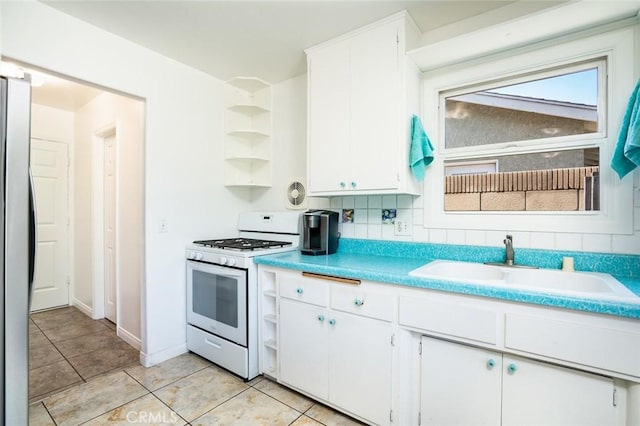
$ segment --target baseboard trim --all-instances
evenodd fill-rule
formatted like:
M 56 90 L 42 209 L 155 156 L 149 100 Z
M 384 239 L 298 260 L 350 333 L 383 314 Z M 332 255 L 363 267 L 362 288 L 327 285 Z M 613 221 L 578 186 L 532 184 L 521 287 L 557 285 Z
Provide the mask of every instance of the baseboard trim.
M 117 329 L 116 333 L 118 337 L 119 337 L 130 345 L 138 350 L 142 349 L 141 348 L 141 341 L 140 339 L 123 328 L 117 325 Z
M 145 367 L 150 367 L 157 364 L 182 354 L 188 352 L 186 341 L 184 344 L 180 345 L 157 352 L 151 354 L 147 354 L 141 351 L 140 354 L 140 363 Z
M 92 318 L 93 319 L 99 319 L 93 317 L 94 312 L 92 307 L 84 303 L 78 299 L 77 298 L 73 298 L 72 303 L 71 305 L 75 307 L 85 314 Z

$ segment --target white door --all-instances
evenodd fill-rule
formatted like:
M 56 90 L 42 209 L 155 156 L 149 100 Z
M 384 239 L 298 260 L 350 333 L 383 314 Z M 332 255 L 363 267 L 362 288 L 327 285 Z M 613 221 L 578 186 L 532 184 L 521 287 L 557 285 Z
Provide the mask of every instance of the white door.
M 111 321 L 117 323 L 117 312 L 116 257 L 116 184 L 115 178 L 116 174 L 116 155 L 115 134 L 104 138 L 104 240 L 105 244 L 104 251 L 104 272 L 105 294 L 105 317 Z
M 350 152 L 353 188 L 357 190 L 375 190 L 396 188 L 398 184 L 398 148 L 402 142 L 399 138 L 403 133 L 398 127 L 398 117 L 400 93 L 399 74 L 399 58 L 405 56 L 399 54 L 397 40 L 398 32 L 397 23 L 391 23 L 373 30 L 365 32 L 352 39 L 351 56 L 351 97 L 350 120 L 351 129 Z
M 350 94 L 349 47 L 347 43 L 340 43 L 334 46 L 329 46 L 313 54 L 310 64 L 309 85 L 309 142 L 308 146 L 309 174 L 309 187 L 311 191 L 335 191 L 343 189 L 349 189 L 350 166 L 353 161 L 349 156 L 350 120 Z
M 421 411 L 421 425 L 478 425 L 500 425 L 501 417 L 502 355 L 496 352 L 432 338 L 422 337 Z
M 34 183 L 37 213 L 37 259 L 33 297 L 31 307 L 32 311 L 66 305 L 69 301 L 69 256 L 68 247 L 69 241 L 68 230 L 69 217 L 68 204 L 68 146 L 64 143 L 38 139 L 31 139 L 31 156 L 30 160 Z
M 280 331 L 279 355 L 280 361 L 280 377 L 281 381 L 323 399 L 328 399 L 328 340 L 327 327 L 329 320 L 326 309 L 304 303 L 280 299 L 280 317 L 279 321 Z
M 616 408 L 614 404 L 614 386 L 611 378 L 517 357 L 505 355 L 503 363 L 503 405 L 502 426 L 548 425 L 553 426 L 575 425 L 580 426 L 613 425 L 616 421 Z
M 392 331 L 391 324 L 386 322 L 354 315 L 332 311 L 329 322 L 329 339 L 330 343 L 329 360 L 329 401 L 379 425 L 389 425 L 392 397 L 392 352 L 391 339 Z

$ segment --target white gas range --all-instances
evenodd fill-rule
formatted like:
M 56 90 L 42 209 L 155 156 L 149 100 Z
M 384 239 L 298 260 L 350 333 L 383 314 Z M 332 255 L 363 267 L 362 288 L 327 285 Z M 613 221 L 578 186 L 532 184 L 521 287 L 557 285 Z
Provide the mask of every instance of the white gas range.
M 293 212 L 252 212 L 239 214 L 238 226 L 239 236 L 233 238 L 202 240 L 195 241 L 186 247 L 187 269 L 187 343 L 188 349 L 233 372 L 246 380 L 250 380 L 258 375 L 258 323 L 257 266 L 253 261 L 253 257 L 298 249 L 300 234 L 300 214 Z

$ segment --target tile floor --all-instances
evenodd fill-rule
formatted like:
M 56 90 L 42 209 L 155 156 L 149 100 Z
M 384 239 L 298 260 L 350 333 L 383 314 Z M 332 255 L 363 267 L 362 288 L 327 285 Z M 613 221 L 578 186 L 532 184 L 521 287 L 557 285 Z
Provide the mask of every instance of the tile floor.
M 64 308 L 32 315 L 30 334 L 32 341 L 30 359 L 33 364 L 30 373 L 30 425 L 121 425 L 134 424 L 205 425 L 356 425 L 360 423 L 261 376 L 247 383 L 193 353 L 184 354 L 147 369 L 137 363 L 138 352 L 116 337 L 112 323 L 91 320 L 75 308 Z M 135 363 L 130 353 L 135 353 Z

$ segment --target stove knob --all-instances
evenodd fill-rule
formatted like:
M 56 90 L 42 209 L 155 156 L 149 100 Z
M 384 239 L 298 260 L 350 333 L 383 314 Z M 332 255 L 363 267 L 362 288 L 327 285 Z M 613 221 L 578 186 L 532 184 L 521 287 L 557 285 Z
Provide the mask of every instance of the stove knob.
M 219 263 L 222 265 L 225 265 L 227 262 L 227 258 L 223 256 L 221 256 L 220 259 Z
M 236 264 L 236 260 L 232 258 L 231 257 L 228 261 L 228 266 L 234 266 Z
M 195 255 L 195 260 L 202 260 L 203 256 L 203 254 L 199 252 L 196 252 Z
M 191 259 L 195 259 L 196 257 L 196 253 L 194 251 L 190 251 L 189 253 L 188 251 L 188 258 Z

